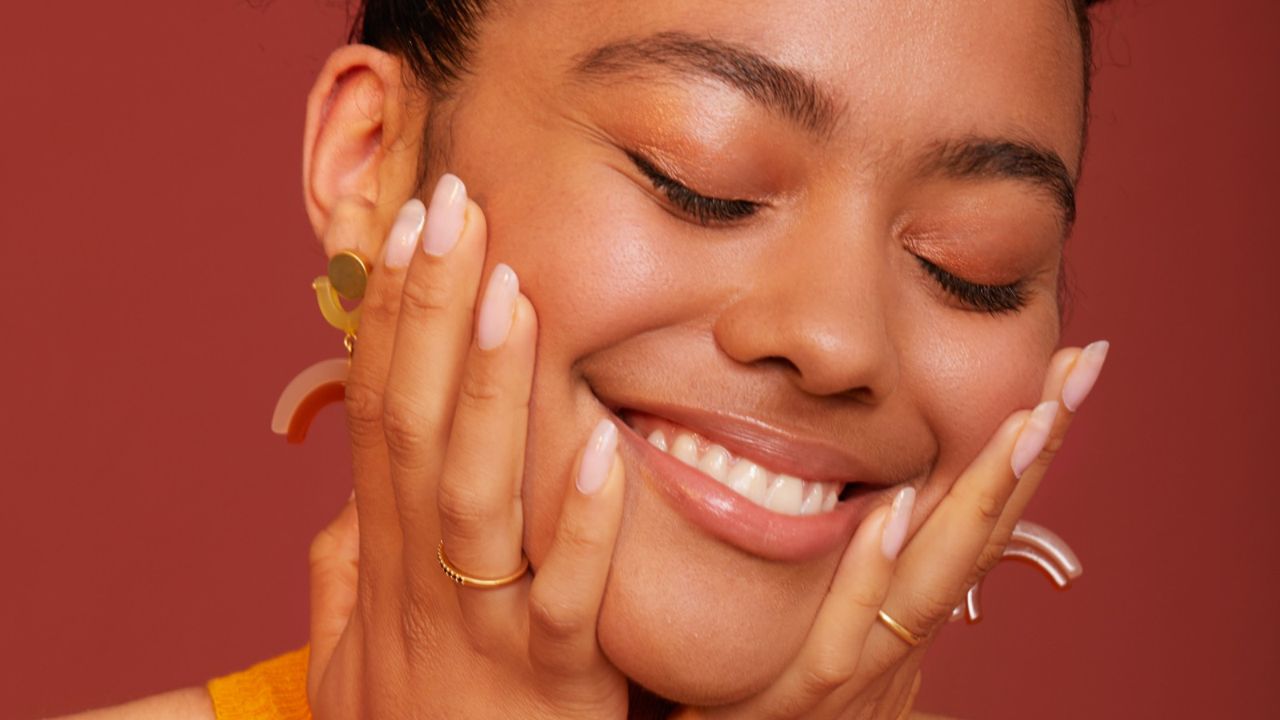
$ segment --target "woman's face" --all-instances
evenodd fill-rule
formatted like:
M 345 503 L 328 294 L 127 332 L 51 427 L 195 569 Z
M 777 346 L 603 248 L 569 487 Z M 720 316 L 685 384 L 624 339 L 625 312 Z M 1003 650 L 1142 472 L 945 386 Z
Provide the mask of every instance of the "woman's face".
M 432 178 L 447 169 L 459 175 L 488 215 L 490 267 L 500 260 L 515 268 L 539 315 L 540 333 L 524 491 L 526 549 L 535 568 L 548 551 L 575 456 L 599 418 L 613 416 L 625 427 L 621 447 L 627 473 L 626 507 L 598 632 L 605 653 L 625 674 L 660 694 L 684 702 L 719 703 L 753 693 L 779 674 L 804 639 L 849 537 L 869 510 L 907 483 L 919 491 L 912 527 L 918 527 L 1004 416 L 1035 401 L 1059 329 L 1058 278 L 1082 131 L 1082 59 L 1075 18 L 1068 0 L 950 0 L 802 2 L 545 0 L 502 4 L 481 26 L 472 71 L 453 98 L 437 106 L 427 136 Z M 697 435 L 704 460 L 713 441 L 743 460 L 736 491 L 645 443 L 656 428 L 672 447 L 681 434 Z M 777 473 L 795 476 L 778 484 L 766 508 L 742 493 L 768 493 Z M 844 498 L 833 511 L 820 511 L 832 489 Z

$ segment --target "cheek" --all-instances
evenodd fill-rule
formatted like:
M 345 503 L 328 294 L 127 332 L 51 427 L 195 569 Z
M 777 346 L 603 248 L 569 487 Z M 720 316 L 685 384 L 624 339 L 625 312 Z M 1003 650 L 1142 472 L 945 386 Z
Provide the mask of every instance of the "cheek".
M 483 161 L 461 169 L 485 211 L 490 233 L 485 272 L 498 262 L 506 262 L 519 274 L 522 292 L 529 297 L 538 315 L 538 342 L 523 494 L 526 508 L 525 541 L 530 560 L 537 564 L 549 547 L 575 458 L 603 411 L 576 366 L 580 360 L 655 328 L 675 324 L 694 307 L 689 294 L 671 291 L 690 281 L 680 273 L 684 265 L 663 256 L 647 213 L 654 212 L 650 202 L 613 169 L 563 149 L 534 163 Z M 557 177 L 555 188 L 547 187 L 546 177 Z
M 909 376 L 919 411 L 932 430 L 939 451 L 930 479 L 921 497 L 921 506 L 931 508 L 984 447 L 998 426 L 1015 410 L 1032 407 L 1039 401 L 1048 363 L 1057 341 L 1055 308 L 1029 307 L 1013 318 L 993 318 L 944 310 L 938 321 L 913 323 L 912 351 L 904 354 L 904 376 Z

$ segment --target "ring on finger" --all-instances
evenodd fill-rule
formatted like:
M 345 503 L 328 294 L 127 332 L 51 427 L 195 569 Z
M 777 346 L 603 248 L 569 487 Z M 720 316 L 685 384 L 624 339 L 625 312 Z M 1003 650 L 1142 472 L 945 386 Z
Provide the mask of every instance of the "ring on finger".
M 497 578 L 477 578 L 464 573 L 452 564 L 445 553 L 443 539 L 438 544 L 437 557 L 440 565 L 446 575 L 458 585 L 486 589 L 493 589 L 514 583 L 525 575 L 529 567 L 528 557 L 523 555 L 519 568 L 511 574 Z
M 924 638 L 912 632 L 892 617 L 882 609 L 878 611 L 878 619 L 883 624 L 898 637 L 912 647 L 917 646 Z

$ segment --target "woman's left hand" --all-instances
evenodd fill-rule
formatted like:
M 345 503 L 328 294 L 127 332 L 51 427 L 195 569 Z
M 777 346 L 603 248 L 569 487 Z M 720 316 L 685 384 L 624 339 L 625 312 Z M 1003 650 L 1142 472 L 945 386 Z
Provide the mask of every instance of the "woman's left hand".
M 1078 348 L 1060 349 L 1051 360 L 1040 412 L 1019 411 L 1009 418 L 955 483 L 896 560 L 884 551 L 882 539 L 891 508 L 882 506 L 863 521 L 843 557 L 810 632 L 795 659 L 772 686 L 737 704 L 707 708 L 683 708 L 674 716 L 679 720 L 722 718 L 805 718 L 809 720 L 904 718 L 910 713 L 920 685 L 920 664 L 929 645 L 970 587 L 998 563 L 1018 520 L 1063 441 L 1073 413 L 1097 375 L 1106 347 L 1101 343 L 1084 352 Z M 877 619 L 881 608 L 920 639 L 913 647 Z M 1061 407 L 1044 428 L 1035 428 L 1053 409 L 1052 400 Z M 1026 467 L 1017 477 L 1013 469 L 1018 464 Z

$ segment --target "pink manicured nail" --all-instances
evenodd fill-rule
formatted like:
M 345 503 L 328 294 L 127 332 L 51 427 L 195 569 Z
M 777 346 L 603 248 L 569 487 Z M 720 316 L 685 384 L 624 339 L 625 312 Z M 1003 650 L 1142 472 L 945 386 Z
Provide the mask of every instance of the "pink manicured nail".
M 1109 349 L 1109 342 L 1104 340 L 1092 343 L 1083 349 L 1063 387 L 1062 394 L 1063 405 L 1070 411 L 1074 413 L 1087 397 L 1099 376 Z
M 399 211 L 387 238 L 384 253 L 384 261 L 387 266 L 393 268 L 403 268 L 408 266 L 414 249 L 417 244 L 424 225 L 424 221 L 427 210 L 421 200 L 414 198 L 406 202 Z
M 426 220 L 426 231 L 423 238 L 423 248 L 426 253 L 439 257 L 449 252 L 457 242 L 464 224 L 467 196 L 465 185 L 454 175 L 446 173 L 439 180 L 433 194 Z
M 504 343 L 509 333 L 513 320 L 515 305 L 519 292 L 519 282 L 516 273 L 507 265 L 500 263 L 493 270 L 482 301 L 477 323 L 477 343 L 481 350 L 489 350 L 497 347 Z
M 601 489 L 607 480 L 617 446 L 617 427 L 607 419 L 602 419 L 594 429 L 583 455 L 576 484 L 579 491 L 587 495 L 593 495 Z
M 889 561 L 896 559 L 905 541 L 916 494 L 915 487 L 904 487 L 897 494 L 892 503 L 889 517 L 886 521 L 882 533 L 882 552 Z
M 1036 406 L 1025 423 L 1017 440 L 1011 458 L 1011 466 L 1015 477 L 1020 478 L 1026 470 L 1040 454 L 1048 440 L 1060 405 L 1055 401 L 1047 401 Z

